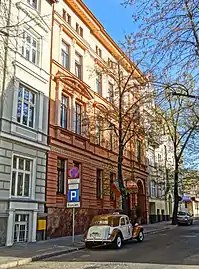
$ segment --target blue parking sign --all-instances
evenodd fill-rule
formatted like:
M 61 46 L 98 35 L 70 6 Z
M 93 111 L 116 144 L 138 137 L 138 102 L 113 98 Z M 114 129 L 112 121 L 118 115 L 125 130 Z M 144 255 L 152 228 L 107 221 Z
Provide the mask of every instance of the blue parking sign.
M 68 202 L 79 202 L 79 189 L 74 189 L 70 190 L 69 188 L 68 193 Z

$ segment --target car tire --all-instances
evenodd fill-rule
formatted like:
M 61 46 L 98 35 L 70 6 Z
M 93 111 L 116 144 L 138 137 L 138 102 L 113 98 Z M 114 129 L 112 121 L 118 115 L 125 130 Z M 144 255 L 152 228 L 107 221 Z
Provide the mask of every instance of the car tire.
M 121 234 L 118 234 L 115 239 L 114 242 L 114 248 L 118 249 L 122 248 L 122 239 Z
M 86 241 L 85 246 L 87 249 L 92 249 L 92 245 L 93 247 L 92 243 L 88 242 L 87 243 Z
M 192 219 L 190 224 L 193 225 L 193 221 Z
M 137 241 L 140 242 L 142 242 L 144 239 L 144 235 L 143 231 L 140 231 L 137 237 Z

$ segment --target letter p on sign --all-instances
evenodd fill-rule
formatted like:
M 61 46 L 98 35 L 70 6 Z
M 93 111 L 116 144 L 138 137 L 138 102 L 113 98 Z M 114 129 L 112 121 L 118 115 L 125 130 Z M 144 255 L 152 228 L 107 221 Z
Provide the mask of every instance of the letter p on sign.
M 68 193 L 68 202 L 79 202 L 79 189 L 71 190 L 69 188 Z

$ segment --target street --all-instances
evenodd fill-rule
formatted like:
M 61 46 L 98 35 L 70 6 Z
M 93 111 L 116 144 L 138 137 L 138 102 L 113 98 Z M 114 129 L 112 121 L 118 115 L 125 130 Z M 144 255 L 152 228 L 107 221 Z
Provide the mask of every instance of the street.
M 199 226 L 199 222 L 195 222 L 193 226 L 181 226 L 168 231 L 162 232 L 152 235 L 146 235 L 145 239 L 143 243 L 131 242 L 124 244 L 122 250 L 114 250 L 109 247 L 103 248 L 98 248 L 91 250 L 86 249 L 48 259 L 44 261 L 33 263 L 19 268 L 24 269 L 35 269 L 52 268 L 89 269 L 108 268 L 113 269 L 118 268 L 127 269 L 134 268 L 132 269 L 143 268 L 152 269 L 159 268 L 157 269 L 168 268 L 199 268 Z M 191 265 L 198 265 L 197 267 Z

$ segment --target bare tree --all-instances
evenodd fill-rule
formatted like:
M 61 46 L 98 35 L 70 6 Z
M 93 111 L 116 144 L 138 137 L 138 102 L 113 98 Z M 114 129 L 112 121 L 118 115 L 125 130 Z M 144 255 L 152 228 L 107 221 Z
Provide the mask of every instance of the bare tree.
M 198 75 L 199 40 L 198 24 L 199 20 L 199 14 L 198 12 L 199 0 L 152 0 L 147 1 L 143 0 L 124 0 L 123 5 L 132 7 L 133 21 L 139 25 L 139 29 L 137 33 L 134 33 L 128 37 L 139 54 L 142 50 L 147 54 L 150 65 L 149 70 L 153 69 L 153 71 L 158 77 L 158 72 L 161 77 L 171 71 L 171 74 L 173 78 L 182 76 L 183 72 L 192 73 L 193 77 Z
M 142 117 L 142 106 L 149 96 L 143 94 L 141 90 L 146 84 L 147 79 L 140 71 L 137 66 L 129 61 L 126 57 L 123 55 L 114 60 L 110 60 L 101 67 L 97 67 L 95 71 L 97 76 L 98 86 L 100 91 L 102 76 L 108 78 L 109 84 L 109 91 L 107 94 L 108 103 L 107 101 L 104 106 L 98 103 L 94 104 L 96 112 L 94 117 L 95 140 L 98 145 L 103 138 L 110 140 L 109 141 L 109 150 L 117 152 L 117 179 L 122 199 L 122 204 L 124 212 L 128 214 L 129 212 L 129 206 L 128 202 L 129 192 L 128 192 L 124 182 L 124 166 L 128 166 L 133 181 L 133 166 L 137 163 L 146 168 L 145 159 L 143 155 L 144 153 L 144 138 L 145 134 Z M 128 158 L 128 164 L 126 161 Z

